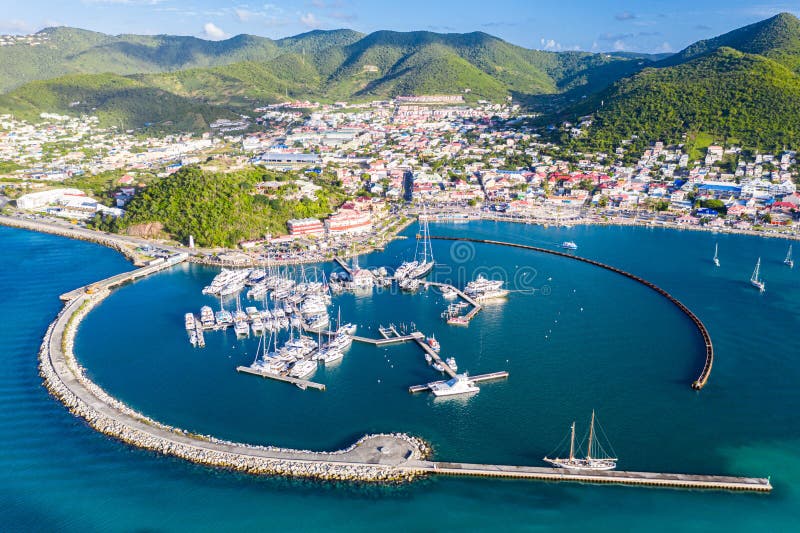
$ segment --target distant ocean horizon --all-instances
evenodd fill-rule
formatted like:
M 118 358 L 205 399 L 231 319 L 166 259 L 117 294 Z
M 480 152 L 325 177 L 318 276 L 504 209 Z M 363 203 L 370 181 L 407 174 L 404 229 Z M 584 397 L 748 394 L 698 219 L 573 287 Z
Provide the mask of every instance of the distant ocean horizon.
M 183 330 L 183 314 L 216 301 L 199 293 L 216 269 L 186 264 L 118 289 L 87 316 L 77 335 L 75 351 L 90 377 L 116 397 L 157 420 L 189 430 L 245 442 L 327 450 L 345 447 L 367 432 L 404 431 L 430 441 L 437 459 L 535 465 L 558 445 L 574 419 L 581 437 L 595 408 L 623 469 L 771 477 L 774 493 L 761 495 L 477 479 L 429 478 L 408 485 L 389 487 L 252 477 L 201 467 L 129 447 L 95 432 L 47 394 L 37 373 L 37 353 L 44 331 L 61 307 L 58 294 L 131 267 L 117 252 L 89 243 L 0 226 L 0 294 L 4 295 L 4 320 L 0 322 L 0 396 L 7 408 L 0 412 L 0 506 L 10 530 L 183 530 L 276 529 L 371 531 L 384 524 L 416 532 L 451 527 L 470 529 L 715 530 L 788 530 L 797 525 L 800 494 L 794 479 L 800 471 L 800 365 L 796 335 L 800 314 L 799 271 L 782 265 L 788 240 L 636 227 L 545 228 L 485 221 L 462 224 L 431 224 L 432 234 L 463 235 L 556 248 L 565 239 L 578 243 L 577 254 L 616 266 L 656 283 L 687 305 L 708 327 L 717 355 L 707 388 L 697 393 L 689 388 L 702 367 L 703 345 L 689 320 L 655 292 L 618 275 L 566 259 L 488 245 L 434 241 L 435 276 L 463 282 L 483 271 L 505 276 L 512 292 L 506 302 L 486 306 L 466 329 L 446 326 L 439 315 L 446 304 L 434 288 L 412 295 L 377 290 L 371 298 L 346 294 L 334 297 L 332 313 L 359 325 L 359 335 L 376 336 L 378 324 L 411 324 L 440 340 L 443 355 L 456 356 L 460 368 L 473 374 L 508 369 L 509 380 L 484 385 L 476 397 L 446 401 L 407 393 L 407 386 L 438 379 L 413 345 L 378 348 L 355 344 L 337 367 L 320 369 L 313 379 L 328 385 L 322 393 L 237 374 L 234 366 L 252 361 L 257 340 L 236 340 L 233 333 L 207 333 L 205 349 L 191 348 Z M 392 268 L 414 253 L 415 239 L 392 241 L 384 251 L 360 257 L 361 266 Z M 747 281 L 759 256 L 768 291 L 761 296 Z M 720 268 L 713 267 L 714 244 L 719 244 Z

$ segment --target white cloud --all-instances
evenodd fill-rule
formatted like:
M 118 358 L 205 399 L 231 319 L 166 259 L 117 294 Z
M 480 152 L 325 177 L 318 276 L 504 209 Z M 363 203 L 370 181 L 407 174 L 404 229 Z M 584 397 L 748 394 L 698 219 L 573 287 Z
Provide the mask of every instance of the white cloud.
M 670 43 L 666 42 L 666 41 L 662 43 L 662 44 L 655 48 L 654 53 L 669 53 L 674 52 L 674 50 L 670 44 Z
M 627 46 L 625 42 L 621 40 L 617 40 L 615 41 L 614 41 L 612 46 L 614 51 L 623 51 L 627 50 Z
M 552 51 L 571 50 L 576 50 L 580 49 L 578 45 L 574 45 L 566 47 L 560 43 L 553 39 L 540 38 L 540 43 L 543 49 Z
M 227 34 L 220 28 L 212 22 L 207 22 L 203 27 L 203 33 L 200 35 L 204 38 L 212 40 L 218 40 L 226 38 Z
M 320 28 L 320 21 L 313 13 L 309 12 L 300 15 L 300 22 L 304 25 L 310 28 Z
M 0 20 L 0 33 L 19 34 L 28 34 L 33 32 L 33 26 L 23 20 L 14 19 L 10 20 Z
M 165 0 L 81 0 L 85 4 L 97 4 L 120 5 L 156 5 L 161 3 Z

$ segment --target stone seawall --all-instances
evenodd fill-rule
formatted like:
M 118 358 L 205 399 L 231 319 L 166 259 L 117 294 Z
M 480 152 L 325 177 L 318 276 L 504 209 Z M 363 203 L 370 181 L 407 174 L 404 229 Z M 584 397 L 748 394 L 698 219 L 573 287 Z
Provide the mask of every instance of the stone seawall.
M 253 474 L 369 482 L 400 482 L 412 480 L 424 472 L 411 465 L 426 458 L 430 451 L 428 445 L 418 438 L 399 433 L 367 435 L 346 449 L 332 452 L 320 452 L 243 444 L 195 434 L 160 423 L 138 412 L 111 396 L 88 378 L 73 354 L 73 344 L 78 325 L 90 310 L 110 293 L 107 289 L 92 295 L 85 295 L 68 302 L 48 329 L 40 350 L 40 373 L 49 392 L 70 410 L 99 432 L 134 446 L 200 464 Z

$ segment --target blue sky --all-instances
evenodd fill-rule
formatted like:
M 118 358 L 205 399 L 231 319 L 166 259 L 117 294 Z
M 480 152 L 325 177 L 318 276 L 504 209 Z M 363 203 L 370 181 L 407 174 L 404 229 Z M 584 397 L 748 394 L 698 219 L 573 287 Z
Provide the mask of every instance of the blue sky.
M 528 48 L 559 50 L 665 52 L 676 51 L 697 40 L 713 36 L 785 11 L 800 15 L 800 2 L 776 2 L 704 0 L 670 0 L 664 3 L 621 0 L 563 0 L 559 2 L 531 0 L 274 0 L 270 2 L 202 0 L 0 0 L 0 33 L 29 33 L 51 25 L 74 26 L 113 34 L 128 33 L 193 35 L 210 39 L 222 39 L 243 32 L 275 38 L 285 37 L 313 29 L 351 28 L 366 33 L 380 29 L 449 32 L 483 31 Z

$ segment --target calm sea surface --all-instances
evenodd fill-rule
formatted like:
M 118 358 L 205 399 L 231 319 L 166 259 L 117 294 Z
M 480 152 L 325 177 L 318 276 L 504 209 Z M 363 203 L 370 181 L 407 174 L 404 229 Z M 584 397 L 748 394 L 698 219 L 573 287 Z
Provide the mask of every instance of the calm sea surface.
M 233 440 L 321 450 L 345 447 L 366 432 L 405 431 L 431 441 L 437 459 L 536 465 L 559 444 L 574 418 L 582 436 L 594 408 L 619 459 L 619 469 L 740 475 L 771 476 L 775 491 L 770 496 L 490 480 L 435 478 L 397 488 L 336 485 L 243 476 L 200 467 L 127 447 L 94 432 L 47 395 L 36 372 L 36 353 L 45 329 L 60 308 L 59 293 L 133 267 L 114 251 L 90 244 L 0 227 L 0 299 L 0 401 L 0 504 L 2 529 L 94 531 L 279 529 L 373 530 L 379 526 L 423 532 L 443 529 L 596 530 L 791 530 L 800 525 L 800 340 L 800 270 L 782 265 L 787 241 L 641 228 L 545 228 L 486 222 L 432 225 L 432 234 L 473 236 L 555 248 L 562 240 L 575 240 L 580 255 L 612 264 L 655 282 L 681 300 L 707 324 L 717 355 L 709 384 L 700 394 L 688 387 L 702 367 L 704 348 L 691 322 L 658 294 L 618 275 L 577 262 L 518 249 L 435 241 L 436 279 L 462 285 L 479 273 L 504 277 L 513 292 L 505 303 L 486 306 L 467 328 L 448 327 L 439 316 L 446 303 L 435 289 L 413 295 L 378 290 L 370 296 L 335 296 L 333 314 L 359 325 L 359 334 L 376 337 L 379 324 L 411 324 L 440 340 L 443 355 L 456 356 L 460 368 L 475 374 L 508 369 L 509 380 L 483 385 L 480 394 L 466 399 L 435 400 L 428 395 L 409 395 L 406 387 L 438 379 L 414 344 L 380 348 L 355 344 L 339 365 L 320 369 L 312 379 L 328 385 L 324 394 L 235 373 L 235 366 L 252 362 L 257 341 L 236 339 L 233 331 L 206 333 L 206 349 L 192 349 L 183 330 L 183 313 L 221 302 L 199 292 L 216 270 L 188 264 L 120 288 L 89 314 L 79 330 L 75 351 L 92 379 L 131 406 L 165 423 Z M 361 257 L 361 265 L 393 267 L 415 252 L 414 226 L 383 252 Z M 768 292 L 760 296 L 747 282 L 759 255 Z M 715 242 L 719 243 L 721 268 L 711 265 Z

